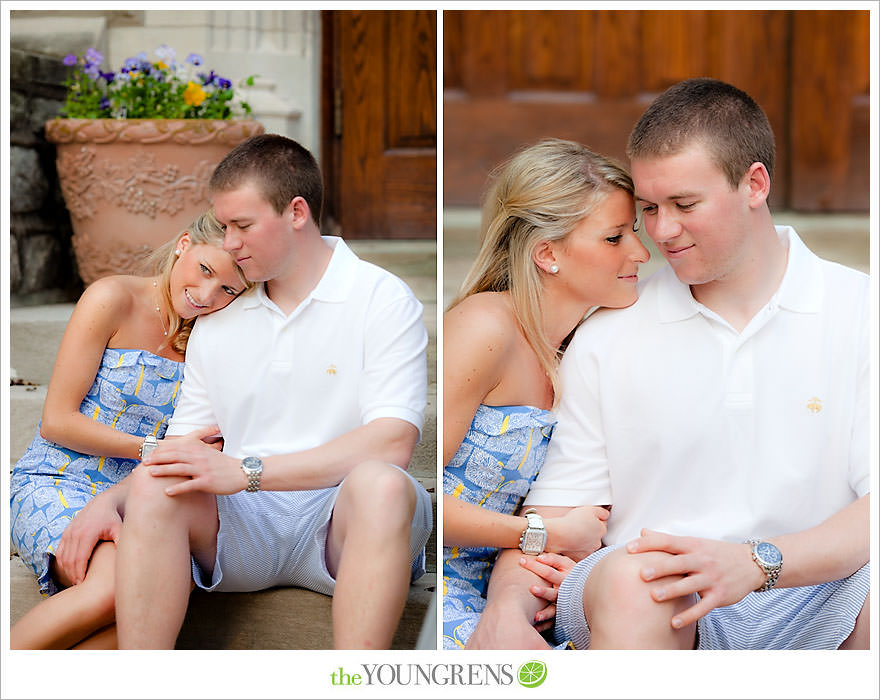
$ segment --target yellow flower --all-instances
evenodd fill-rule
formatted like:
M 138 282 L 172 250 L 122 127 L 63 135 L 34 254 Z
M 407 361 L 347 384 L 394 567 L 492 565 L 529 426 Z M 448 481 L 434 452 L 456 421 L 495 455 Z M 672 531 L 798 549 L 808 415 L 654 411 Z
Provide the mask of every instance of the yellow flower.
M 205 100 L 207 96 L 201 86 L 191 81 L 189 81 L 183 95 L 185 103 L 190 106 L 198 106 Z

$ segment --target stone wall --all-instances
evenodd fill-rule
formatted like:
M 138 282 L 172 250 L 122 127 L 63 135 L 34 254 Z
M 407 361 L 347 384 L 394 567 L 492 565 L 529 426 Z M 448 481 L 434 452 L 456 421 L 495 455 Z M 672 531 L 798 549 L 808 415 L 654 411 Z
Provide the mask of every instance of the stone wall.
M 82 290 L 71 245 L 72 230 L 69 215 L 63 201 L 55 170 L 55 147 L 45 140 L 44 121 L 58 115 L 63 103 L 66 71 L 58 56 L 48 56 L 26 49 L 12 48 L 10 52 L 10 281 L 12 300 L 22 303 L 71 300 L 77 298 Z
M 320 146 L 320 15 L 319 11 L 189 10 L 17 10 L 10 12 L 10 80 L 11 166 L 9 195 L 11 203 L 10 268 L 11 300 L 14 305 L 73 300 L 83 291 L 71 245 L 72 229 L 55 174 L 55 148 L 44 139 L 43 123 L 59 113 L 64 98 L 66 70 L 60 60 L 68 53 L 82 54 L 88 47 L 97 47 L 105 56 L 105 68 L 119 67 L 125 58 L 142 50 L 149 53 L 163 42 L 183 53 L 202 53 L 207 64 L 237 84 L 239 79 L 253 74 L 259 77 L 244 96 L 254 109 L 254 116 L 269 132 L 289 135 L 317 154 Z

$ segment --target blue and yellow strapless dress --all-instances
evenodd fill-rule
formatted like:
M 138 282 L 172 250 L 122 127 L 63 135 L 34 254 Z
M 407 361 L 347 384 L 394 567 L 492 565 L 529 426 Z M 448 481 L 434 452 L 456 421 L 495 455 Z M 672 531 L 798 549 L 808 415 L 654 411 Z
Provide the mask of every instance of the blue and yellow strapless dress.
M 509 514 L 518 510 L 543 463 L 556 418 L 550 411 L 528 406 L 492 406 L 480 405 L 461 445 L 452 459 L 444 468 L 443 485 L 444 493 L 494 511 Z M 463 649 L 485 606 L 489 576 L 498 550 L 491 547 L 471 548 L 443 546 L 443 649 Z
M 51 578 L 49 569 L 50 559 L 71 519 L 93 497 L 126 477 L 139 462 L 135 460 L 83 454 L 43 439 L 38 428 L 32 443 L 14 468 L 11 476 L 10 513 L 12 542 L 22 560 L 28 564 L 37 576 L 41 591 L 44 595 L 57 593 L 58 585 Z M 144 350 L 108 349 L 104 353 L 94 383 L 80 405 L 80 413 L 123 432 L 138 436 L 155 435 L 160 439 L 164 436 L 169 419 L 176 405 L 183 376 L 183 363 L 158 356 Z

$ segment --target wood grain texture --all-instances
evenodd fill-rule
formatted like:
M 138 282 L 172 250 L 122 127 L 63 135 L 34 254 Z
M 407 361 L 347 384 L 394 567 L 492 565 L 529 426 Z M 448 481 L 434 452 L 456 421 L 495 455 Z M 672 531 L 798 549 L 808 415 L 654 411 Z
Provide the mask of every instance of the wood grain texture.
M 323 34 L 332 41 L 325 71 L 332 73 L 334 102 L 341 100 L 341 126 L 335 125 L 332 137 L 325 137 L 325 153 L 335 169 L 326 174 L 334 200 L 327 205 L 338 233 L 349 238 L 433 238 L 436 234 L 436 151 L 437 147 L 436 70 L 436 11 L 335 11 L 324 13 L 325 22 L 332 22 L 332 29 Z
M 737 85 L 750 94 L 765 110 L 775 133 L 777 154 L 770 203 L 773 208 L 793 207 L 811 211 L 868 210 L 868 155 L 869 13 L 856 11 L 710 10 L 594 11 L 444 11 L 444 200 L 447 205 L 476 205 L 489 171 L 518 147 L 548 135 L 576 139 L 605 154 L 622 159 L 630 129 L 654 97 L 674 83 L 687 78 L 709 76 Z

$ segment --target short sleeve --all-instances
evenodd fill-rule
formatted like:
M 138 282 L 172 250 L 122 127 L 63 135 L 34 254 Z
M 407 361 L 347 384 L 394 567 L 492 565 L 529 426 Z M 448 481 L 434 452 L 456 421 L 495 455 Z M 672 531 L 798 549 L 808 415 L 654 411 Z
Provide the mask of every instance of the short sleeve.
M 870 492 L 870 468 L 869 403 L 870 371 L 869 348 L 870 344 L 869 333 L 868 309 L 870 305 L 865 294 L 864 312 L 861 314 L 858 341 L 858 372 L 856 380 L 856 391 L 849 465 L 849 485 L 859 498 Z
M 197 321 L 188 341 L 184 369 L 184 380 L 180 389 L 181 393 L 178 403 L 170 421 L 166 435 L 183 435 L 197 429 L 216 424 L 217 420 L 213 410 L 204 379 L 204 366 L 201 360 L 201 350 L 204 343 L 204 337 L 199 331 L 199 322 Z
M 550 441 L 545 462 L 525 501 L 525 505 L 555 506 L 608 505 L 612 503 L 611 482 L 607 463 L 605 440 L 599 401 L 599 389 L 596 358 L 589 350 L 589 344 L 582 325 L 564 354 L 560 367 L 560 384 L 564 388 L 557 412 L 557 423 Z
M 426 360 L 427 334 L 422 318 L 423 306 L 401 281 L 391 278 L 383 282 L 383 294 L 377 294 L 365 324 L 364 363 L 358 391 L 362 423 L 367 423 L 378 418 L 388 417 L 401 419 L 411 423 L 422 433 L 427 396 L 427 371 Z M 388 294 L 389 287 L 394 293 Z

